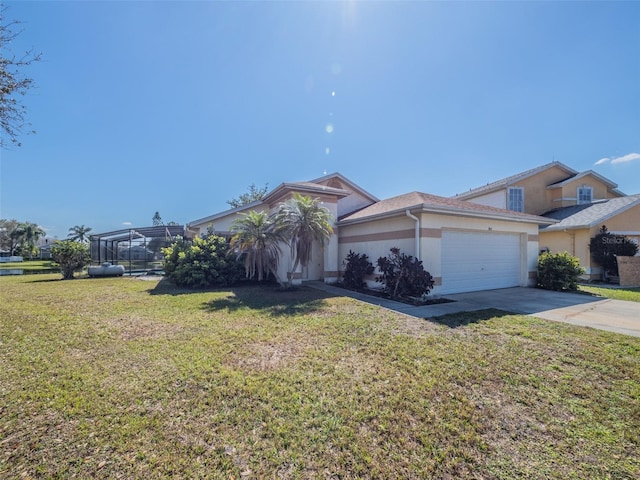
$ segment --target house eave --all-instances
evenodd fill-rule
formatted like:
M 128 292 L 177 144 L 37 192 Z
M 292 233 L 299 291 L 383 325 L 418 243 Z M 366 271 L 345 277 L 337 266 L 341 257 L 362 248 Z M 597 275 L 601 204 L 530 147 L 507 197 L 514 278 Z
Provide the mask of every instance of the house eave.
M 526 217 L 517 215 L 501 214 L 486 212 L 462 210 L 457 208 L 437 207 L 431 205 L 417 204 L 416 205 L 400 208 L 378 214 L 374 214 L 364 217 L 353 219 L 346 219 L 338 222 L 338 226 L 342 226 L 370 222 L 368 221 L 380 220 L 397 216 L 404 216 L 408 210 L 416 214 L 416 210 L 420 213 L 439 214 L 452 215 L 465 217 L 489 219 L 493 220 L 512 221 L 541 225 L 557 223 L 557 220 L 549 219 L 534 216 Z
M 282 197 L 290 192 L 295 192 L 316 195 L 327 195 L 339 197 L 345 197 L 349 195 L 349 192 L 321 185 L 316 187 L 308 185 L 303 185 L 296 183 L 282 183 L 263 198 L 262 202 L 267 204 Z

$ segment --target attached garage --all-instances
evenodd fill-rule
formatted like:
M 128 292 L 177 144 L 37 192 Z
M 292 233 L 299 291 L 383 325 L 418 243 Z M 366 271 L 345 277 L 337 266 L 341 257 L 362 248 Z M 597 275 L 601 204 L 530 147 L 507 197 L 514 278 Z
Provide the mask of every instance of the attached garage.
M 342 261 L 350 251 L 366 254 L 373 261 L 388 254 L 391 247 L 398 247 L 402 252 L 418 258 L 434 278 L 434 288 L 431 293 L 437 295 L 535 285 L 538 253 L 538 226 L 555 222 L 541 217 L 418 192 L 414 192 L 381 201 L 339 220 L 339 257 Z M 375 274 L 368 279 L 369 286 L 376 288 Z
M 442 230 L 442 293 L 455 293 L 512 287 L 523 285 L 523 269 L 526 268 L 523 251 L 525 246 L 521 234 L 517 233 L 504 233 Z

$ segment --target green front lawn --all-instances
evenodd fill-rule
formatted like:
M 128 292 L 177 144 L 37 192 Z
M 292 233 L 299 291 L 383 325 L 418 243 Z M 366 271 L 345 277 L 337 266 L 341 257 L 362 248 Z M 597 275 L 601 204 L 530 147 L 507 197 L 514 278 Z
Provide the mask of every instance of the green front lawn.
M 283 292 L 270 287 L 247 287 L 217 291 L 191 292 L 166 286 L 164 282 L 125 278 L 58 280 L 59 274 L 0 278 L 0 478 L 528 478 L 639 478 L 640 470 L 640 339 L 495 311 L 476 312 L 428 321 L 406 317 L 368 304 L 307 289 Z
M 640 288 L 613 288 L 599 287 L 588 285 L 580 285 L 578 290 L 592 295 L 621 300 L 640 302 Z

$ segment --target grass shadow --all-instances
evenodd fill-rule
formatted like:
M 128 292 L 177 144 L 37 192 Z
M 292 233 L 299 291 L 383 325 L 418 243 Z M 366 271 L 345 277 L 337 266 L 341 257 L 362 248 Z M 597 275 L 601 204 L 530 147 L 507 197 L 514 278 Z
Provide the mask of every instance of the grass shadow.
M 331 294 L 306 287 L 284 290 L 279 287 L 271 285 L 259 286 L 252 285 L 238 287 L 224 290 L 231 292 L 228 296 L 205 302 L 202 306 L 203 310 L 214 312 L 223 310 L 232 311 L 243 309 L 257 310 L 272 316 L 292 316 L 308 314 L 325 307 L 325 299 L 331 297 Z
M 173 284 L 164 276 L 155 286 L 146 291 L 151 295 L 171 295 L 173 296 L 200 293 L 204 291 L 216 291 L 220 289 L 211 288 L 207 289 L 197 289 L 184 287 L 180 287 Z
M 428 318 L 425 320 L 452 328 L 456 328 L 466 326 L 473 323 L 477 323 L 494 318 L 512 315 L 515 313 L 493 308 L 481 310 L 448 314 L 436 317 Z
M 30 279 L 24 282 L 27 283 L 43 283 L 58 282 L 74 280 L 79 280 L 83 278 L 79 277 L 71 279 L 64 279 L 60 276 L 55 277 L 57 278 L 36 279 Z
M 264 283 L 246 282 L 229 287 L 197 289 L 176 286 L 164 278 L 147 291 L 150 295 L 184 295 L 197 294 L 205 292 L 229 292 L 227 296 L 211 300 L 202 304 L 202 309 L 210 312 L 227 311 L 231 312 L 243 309 L 257 310 L 272 316 L 291 316 L 307 314 L 323 308 L 325 304 L 324 300 L 335 295 L 303 286 L 285 289 L 274 283 Z

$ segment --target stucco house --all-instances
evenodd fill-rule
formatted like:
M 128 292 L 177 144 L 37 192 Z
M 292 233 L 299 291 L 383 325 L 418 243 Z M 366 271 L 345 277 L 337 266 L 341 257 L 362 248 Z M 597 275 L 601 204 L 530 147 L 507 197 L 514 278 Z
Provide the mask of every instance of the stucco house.
M 372 262 L 388 254 L 391 247 L 399 247 L 401 251 L 422 260 L 425 267 L 435 278 L 434 294 L 451 293 L 517 286 L 529 286 L 534 285 L 539 248 L 538 227 L 557 223 L 554 219 L 417 192 L 412 192 L 381 201 L 339 173 L 334 173 L 306 182 L 283 183 L 271 191 L 261 200 L 245 206 L 220 212 L 188 223 L 187 228 L 191 235 L 204 234 L 209 228 L 222 235 L 230 235 L 231 224 L 240 214 L 251 210 L 273 212 L 280 203 L 296 192 L 319 199 L 334 217 L 334 234 L 324 247 L 314 246 L 313 260 L 307 268 L 294 272 L 293 276 L 297 281 L 321 279 L 328 283 L 339 281 L 344 259 L 349 251 L 367 254 Z M 287 246 L 283 248 L 278 274 L 284 279 L 292 263 Z
M 610 232 L 624 235 L 636 242 L 640 241 L 640 195 L 626 195 L 618 189 L 616 183 L 591 170 L 579 172 L 559 162 L 553 162 L 456 195 L 455 199 L 538 215 L 556 220 L 556 223 L 540 226 L 539 235 L 540 248 L 556 252 L 566 251 L 579 258 L 581 264 L 586 270 L 586 275 L 590 278 L 599 278 L 602 274 L 602 269 L 592 261 L 589 247 L 590 239 L 596 235 L 604 224 Z

